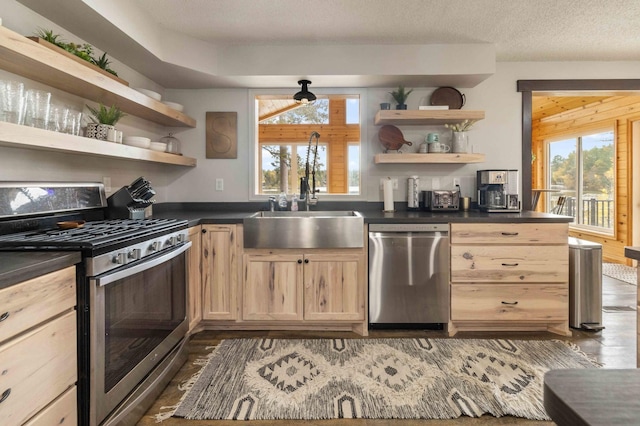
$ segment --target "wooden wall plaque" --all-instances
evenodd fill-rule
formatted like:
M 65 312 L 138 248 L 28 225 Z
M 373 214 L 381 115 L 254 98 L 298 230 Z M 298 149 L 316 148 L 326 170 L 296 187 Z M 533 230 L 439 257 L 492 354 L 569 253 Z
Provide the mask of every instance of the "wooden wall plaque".
M 206 158 L 228 159 L 237 158 L 237 112 L 206 112 Z

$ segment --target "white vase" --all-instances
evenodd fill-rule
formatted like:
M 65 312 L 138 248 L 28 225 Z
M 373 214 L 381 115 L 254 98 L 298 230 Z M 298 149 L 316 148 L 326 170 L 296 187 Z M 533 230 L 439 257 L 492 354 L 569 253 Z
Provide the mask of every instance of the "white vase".
M 469 145 L 467 132 L 453 132 L 452 152 L 457 153 L 465 153 L 469 152 Z

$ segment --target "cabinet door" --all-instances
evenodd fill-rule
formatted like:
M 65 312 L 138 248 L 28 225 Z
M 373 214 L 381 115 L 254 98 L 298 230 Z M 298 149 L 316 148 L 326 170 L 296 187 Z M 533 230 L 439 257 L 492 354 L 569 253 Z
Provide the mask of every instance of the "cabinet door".
M 303 309 L 302 300 L 303 254 L 245 254 L 243 258 L 244 272 L 243 303 L 243 320 L 251 320 L 282 321 L 303 319 Z
M 363 269 L 363 256 L 359 254 L 306 254 L 304 261 L 304 298 L 305 304 L 304 319 L 309 320 L 364 320 Z
M 189 227 L 189 238 L 192 244 L 191 248 L 187 253 L 188 295 L 188 301 L 187 312 L 189 324 L 189 331 L 193 330 L 202 319 L 202 291 L 201 280 L 202 272 L 201 265 L 202 253 L 201 226 Z
M 203 319 L 224 320 L 233 320 L 237 318 L 236 302 L 237 268 L 236 225 L 202 225 L 202 282 L 204 298 L 203 309 Z

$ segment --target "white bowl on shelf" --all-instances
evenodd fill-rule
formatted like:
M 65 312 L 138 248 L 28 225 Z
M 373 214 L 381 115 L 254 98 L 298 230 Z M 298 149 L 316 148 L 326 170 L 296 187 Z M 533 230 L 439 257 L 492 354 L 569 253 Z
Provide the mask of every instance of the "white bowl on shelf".
M 184 106 L 181 104 L 173 102 L 165 101 L 163 101 L 161 102 L 169 107 L 181 112 L 184 110 Z
M 151 142 L 150 145 L 150 149 L 154 151 L 163 152 L 165 152 L 167 147 L 167 144 L 163 142 Z
M 147 89 L 139 88 L 135 88 L 135 90 L 148 96 L 158 101 L 161 101 L 161 94 Z
M 150 138 L 134 136 L 129 136 L 127 137 L 123 137 L 123 144 L 130 146 L 133 146 L 141 148 L 149 148 L 151 144 L 151 140 Z

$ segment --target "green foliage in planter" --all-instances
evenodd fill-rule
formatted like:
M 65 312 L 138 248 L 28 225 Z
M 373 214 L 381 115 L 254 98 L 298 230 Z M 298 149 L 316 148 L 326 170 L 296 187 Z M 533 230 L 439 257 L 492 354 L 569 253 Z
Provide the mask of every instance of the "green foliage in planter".
M 115 76 L 119 75 L 115 71 L 109 68 L 110 61 L 107 58 L 105 53 L 100 57 L 96 59 L 93 55 L 93 46 L 87 43 L 79 45 L 72 42 L 66 42 L 62 40 L 60 35 L 55 33 L 51 30 L 47 30 L 39 28 L 36 34 L 38 37 L 63 49 L 86 61 L 91 63 L 108 72 Z
M 90 112 L 92 116 L 90 117 L 91 121 L 98 124 L 114 125 L 123 117 L 127 115 L 119 109 L 117 106 L 113 105 L 108 109 L 104 104 L 100 103 L 98 108 L 93 108 L 87 105 L 86 107 Z
M 389 92 L 397 103 L 397 104 L 401 105 L 406 103 L 406 99 L 407 99 L 409 95 L 414 89 L 409 89 L 411 90 L 406 91 L 404 86 L 400 85 L 396 91 Z

